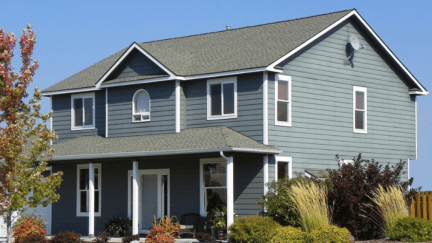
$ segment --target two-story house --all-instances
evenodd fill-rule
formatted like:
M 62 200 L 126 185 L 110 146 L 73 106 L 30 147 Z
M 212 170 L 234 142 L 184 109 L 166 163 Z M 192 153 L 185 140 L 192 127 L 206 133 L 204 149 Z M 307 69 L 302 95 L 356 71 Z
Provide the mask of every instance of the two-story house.
M 62 198 L 52 206 L 52 234 L 69 229 L 89 236 L 104 230 L 104 224 L 113 216 L 130 217 L 133 222 L 133 234 L 149 230 L 155 217 L 200 213 L 204 217 L 216 208 L 227 207 L 228 224 L 232 224 L 234 217 L 258 214 L 263 208 L 255 204 L 267 190 L 266 183 L 300 172 L 337 168 L 335 153 L 348 160 L 361 152 L 365 158 L 394 163 L 404 160 L 416 159 L 416 97 L 429 93 L 391 51 L 355 9 L 311 17 L 190 36 L 142 43 L 136 43 L 44 90 L 43 95 L 51 98 L 53 114 L 52 126 L 59 138 L 52 143 L 56 153 L 50 163 L 52 171 L 64 171 L 63 182 L 58 192 Z

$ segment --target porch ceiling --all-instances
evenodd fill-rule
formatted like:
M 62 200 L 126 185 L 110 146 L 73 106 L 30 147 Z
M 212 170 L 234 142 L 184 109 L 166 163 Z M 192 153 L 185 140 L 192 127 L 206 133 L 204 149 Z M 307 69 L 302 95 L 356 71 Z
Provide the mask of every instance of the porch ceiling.
M 273 147 L 265 145 L 231 129 L 224 126 L 218 127 L 192 128 L 183 130 L 179 133 L 154 135 L 135 136 L 111 138 L 106 138 L 98 136 L 83 136 L 55 144 L 52 146 L 55 150 L 53 161 L 66 160 L 128 157 L 139 156 L 148 156 L 182 154 L 204 153 L 224 151 L 225 152 L 240 152 L 270 154 L 277 154 L 283 152 Z

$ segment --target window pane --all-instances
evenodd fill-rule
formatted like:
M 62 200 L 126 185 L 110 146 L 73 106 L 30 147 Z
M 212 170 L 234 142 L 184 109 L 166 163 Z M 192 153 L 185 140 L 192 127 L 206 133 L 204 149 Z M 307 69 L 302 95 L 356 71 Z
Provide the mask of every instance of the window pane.
M 80 169 L 80 190 L 87 190 L 89 189 L 88 185 L 89 181 L 89 169 Z
M 94 171 L 95 175 L 94 176 L 94 184 L 95 190 L 98 190 L 99 178 L 98 168 L 95 168 Z
M 210 93 L 211 111 L 211 115 L 221 115 L 221 85 L 219 84 L 215 85 L 211 85 L 210 88 Z
M 134 115 L 133 117 L 134 121 L 141 121 L 141 115 Z
M 206 212 L 208 212 L 216 210 L 222 210 L 224 206 L 225 208 L 227 205 L 227 193 L 226 188 L 220 189 L 206 189 L 205 192 L 205 196 L 204 194 Z
M 93 98 L 86 98 L 84 99 L 85 115 L 85 120 L 84 125 L 93 125 Z
M 278 99 L 281 100 L 287 100 L 288 102 L 288 81 L 278 81 Z
M 135 95 L 135 113 L 138 113 L 149 112 L 149 106 L 150 98 L 147 92 L 143 91 L 141 91 Z
M 278 179 L 282 179 L 283 178 L 288 177 L 288 163 L 284 162 L 278 162 L 278 172 L 277 170 L 278 175 Z
M 366 112 L 357 110 L 355 112 L 355 128 L 358 129 L 364 129 L 364 113 Z
M 87 191 L 81 191 L 80 194 L 80 212 L 88 212 L 88 204 Z
M 278 101 L 277 106 L 277 113 L 278 111 L 277 117 L 278 121 L 283 121 L 288 122 L 288 104 L 290 103 L 286 102 L 282 102 Z
M 226 187 L 226 164 L 224 163 L 207 163 L 202 166 L 204 170 L 203 175 L 204 183 L 205 187 Z
M 224 107 L 224 114 L 234 114 L 234 83 L 228 83 L 223 85 L 223 89 Z
M 363 110 L 365 109 L 364 100 L 364 92 L 356 91 L 356 109 L 360 109 Z
M 82 116 L 83 116 L 82 111 L 83 108 L 82 99 L 74 99 L 74 106 L 75 126 L 81 126 L 83 125 L 83 121 Z
M 99 191 L 95 191 L 94 196 L 94 210 L 96 213 L 99 212 Z

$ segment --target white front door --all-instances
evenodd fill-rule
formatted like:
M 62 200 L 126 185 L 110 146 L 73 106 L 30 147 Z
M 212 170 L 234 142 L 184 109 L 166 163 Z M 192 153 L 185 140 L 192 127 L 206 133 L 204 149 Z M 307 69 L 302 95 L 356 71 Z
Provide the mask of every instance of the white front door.
M 158 219 L 164 216 L 170 216 L 169 207 L 169 169 L 151 169 L 149 170 L 139 170 L 139 176 L 138 187 L 139 195 L 138 202 L 139 200 L 138 210 L 139 220 L 138 218 L 140 232 L 147 233 L 153 225 L 155 218 Z M 128 187 L 128 214 L 130 219 L 132 219 L 133 211 L 132 213 L 133 208 L 132 204 L 133 200 L 132 187 L 132 171 L 128 171 L 129 178 Z

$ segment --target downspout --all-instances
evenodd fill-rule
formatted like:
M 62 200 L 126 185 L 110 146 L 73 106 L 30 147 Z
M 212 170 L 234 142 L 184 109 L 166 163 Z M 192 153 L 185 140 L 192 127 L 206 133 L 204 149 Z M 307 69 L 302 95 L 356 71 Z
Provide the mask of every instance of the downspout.
M 220 151 L 220 156 L 226 161 L 228 161 L 228 158 L 224 155 L 223 151 Z

